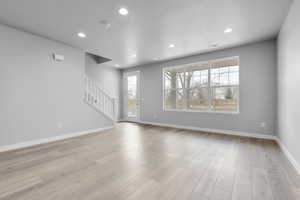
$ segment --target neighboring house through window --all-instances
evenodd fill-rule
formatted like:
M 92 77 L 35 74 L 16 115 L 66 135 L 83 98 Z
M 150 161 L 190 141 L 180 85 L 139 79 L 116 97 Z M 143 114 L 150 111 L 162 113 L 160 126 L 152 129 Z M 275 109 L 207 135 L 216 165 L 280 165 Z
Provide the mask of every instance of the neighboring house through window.
M 220 112 L 239 113 L 239 57 L 230 57 L 232 58 L 227 58 L 215 60 L 172 67 L 163 68 L 164 110 L 185 111 L 199 111 Z

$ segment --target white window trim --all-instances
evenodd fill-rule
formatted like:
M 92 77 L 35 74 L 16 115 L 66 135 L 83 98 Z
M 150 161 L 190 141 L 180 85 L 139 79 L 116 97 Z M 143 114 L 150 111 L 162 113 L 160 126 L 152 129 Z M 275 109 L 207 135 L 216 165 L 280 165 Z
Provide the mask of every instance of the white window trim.
M 204 61 L 189 63 L 180 65 L 172 66 L 167 66 L 162 68 L 162 86 L 163 84 L 162 90 L 163 96 L 162 94 L 163 111 L 170 112 L 182 112 L 199 113 L 218 114 L 230 114 L 235 115 L 240 114 L 240 67 L 240 60 L 239 56 L 233 56 L 231 57 L 226 57 L 218 59 Z M 200 110 L 176 109 L 171 109 L 165 108 L 165 89 L 164 72 L 169 69 L 174 69 L 192 65 L 197 64 L 203 64 L 205 63 L 209 63 L 208 83 L 209 95 L 208 99 L 209 101 L 209 110 L 204 111 Z M 239 61 L 239 79 L 238 92 L 239 96 L 238 101 L 237 111 L 233 112 L 219 111 L 215 111 L 211 110 L 211 88 L 216 87 L 230 87 L 230 85 L 222 86 L 214 86 L 210 87 L 210 77 L 211 73 L 210 72 L 211 66 L 211 62 L 221 61 L 226 59 L 238 59 Z M 177 85 L 177 80 L 176 83 Z

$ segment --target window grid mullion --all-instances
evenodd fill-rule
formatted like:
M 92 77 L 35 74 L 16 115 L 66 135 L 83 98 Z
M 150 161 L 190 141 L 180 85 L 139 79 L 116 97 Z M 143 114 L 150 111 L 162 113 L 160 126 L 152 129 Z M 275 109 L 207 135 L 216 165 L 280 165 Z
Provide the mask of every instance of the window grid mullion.
M 176 81 L 175 96 L 175 108 L 178 109 L 177 103 L 178 101 L 178 96 L 177 98 L 178 92 L 178 79 L 179 79 L 178 75 L 179 77 L 178 72 L 176 72 L 176 80 L 174 81 Z
M 211 99 L 212 99 L 211 96 L 211 62 L 208 63 L 208 69 L 209 67 L 208 72 L 208 100 L 209 106 L 208 110 L 210 111 L 212 110 L 211 108 L 212 104 Z

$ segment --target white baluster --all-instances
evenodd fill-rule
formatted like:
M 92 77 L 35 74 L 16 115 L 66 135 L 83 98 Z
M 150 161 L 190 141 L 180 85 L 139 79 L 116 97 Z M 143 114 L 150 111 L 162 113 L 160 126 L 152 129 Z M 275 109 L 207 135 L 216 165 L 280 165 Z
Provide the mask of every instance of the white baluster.
M 96 102 L 98 103 L 96 103 L 98 110 L 99 108 L 99 88 L 97 88 L 96 91 Z
M 86 102 L 87 103 L 92 106 L 97 110 L 107 116 L 113 120 L 115 120 L 116 112 L 117 108 L 116 107 L 116 103 L 114 98 L 112 98 L 102 90 L 98 87 L 97 82 L 85 76 L 84 79 L 85 85 L 85 89 L 84 98 Z

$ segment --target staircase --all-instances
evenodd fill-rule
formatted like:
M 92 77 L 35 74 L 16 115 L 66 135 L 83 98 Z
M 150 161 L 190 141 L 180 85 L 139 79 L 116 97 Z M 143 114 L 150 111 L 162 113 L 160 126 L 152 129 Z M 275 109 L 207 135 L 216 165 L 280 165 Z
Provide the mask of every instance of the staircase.
M 107 117 L 115 122 L 117 120 L 118 108 L 117 99 L 110 97 L 104 90 L 100 88 L 96 81 L 86 76 L 85 77 L 85 90 L 84 101 L 89 105 L 95 109 L 97 111 L 103 114 Z

